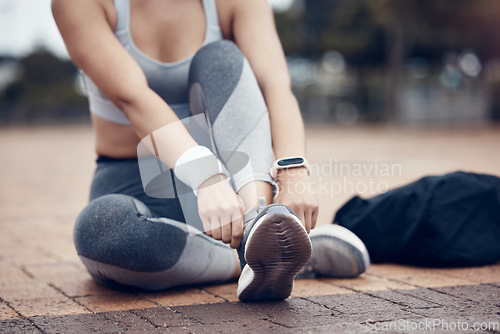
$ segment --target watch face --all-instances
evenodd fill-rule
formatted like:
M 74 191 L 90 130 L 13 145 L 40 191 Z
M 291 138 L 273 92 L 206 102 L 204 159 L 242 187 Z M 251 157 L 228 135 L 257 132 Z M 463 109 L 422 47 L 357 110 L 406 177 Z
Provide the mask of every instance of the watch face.
M 293 158 L 283 159 L 279 160 L 277 163 L 278 166 L 285 166 L 296 165 L 300 164 L 304 162 L 304 159 L 299 157 L 295 158 Z

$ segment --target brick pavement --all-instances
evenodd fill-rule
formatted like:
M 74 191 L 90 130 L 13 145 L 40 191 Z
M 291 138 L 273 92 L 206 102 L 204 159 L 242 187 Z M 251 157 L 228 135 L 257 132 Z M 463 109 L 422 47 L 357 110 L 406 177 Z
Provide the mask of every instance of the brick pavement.
M 470 332 L 474 323 L 500 323 L 500 264 L 476 268 L 441 269 L 419 268 L 395 265 L 374 265 L 366 273 L 355 279 L 310 279 L 297 281 L 291 297 L 285 302 L 242 304 L 235 297 L 236 283 L 208 286 L 191 287 L 158 293 L 110 290 L 94 284 L 79 261 L 72 243 L 72 222 L 86 202 L 94 160 L 92 132 L 87 126 L 67 127 L 0 129 L 0 285 L 0 333 L 13 333 L 160 332 L 268 332 L 345 332 L 358 333 L 387 329 L 398 332 L 414 329 L 432 330 L 430 321 L 441 320 L 442 324 L 433 328 L 438 331 L 467 323 Z M 321 206 L 320 223 L 327 223 L 339 207 L 356 192 L 366 196 L 374 195 L 367 186 L 371 183 L 380 187 L 393 187 L 407 183 L 427 174 L 440 174 L 458 169 L 500 175 L 500 158 L 497 147 L 500 140 L 500 128 L 484 127 L 469 129 L 393 129 L 384 127 L 346 128 L 324 127 L 307 127 L 309 157 L 319 172 L 315 174 Z M 387 166 L 396 168 L 388 175 L 381 172 Z M 355 170 L 358 165 L 370 168 L 360 172 Z

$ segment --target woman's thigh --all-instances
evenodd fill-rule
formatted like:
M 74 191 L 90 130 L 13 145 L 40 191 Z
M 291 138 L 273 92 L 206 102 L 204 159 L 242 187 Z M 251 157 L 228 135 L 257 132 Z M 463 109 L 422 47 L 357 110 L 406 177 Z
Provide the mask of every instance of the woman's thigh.
M 178 198 L 155 198 L 147 195 L 144 191 L 137 159 L 116 159 L 101 157 L 97 161 L 97 166 L 91 186 L 90 197 L 91 201 L 102 196 L 110 194 L 121 194 L 133 197 L 146 205 L 150 211 L 152 217 L 160 217 L 169 218 L 179 222 L 185 222 L 184 215 Z

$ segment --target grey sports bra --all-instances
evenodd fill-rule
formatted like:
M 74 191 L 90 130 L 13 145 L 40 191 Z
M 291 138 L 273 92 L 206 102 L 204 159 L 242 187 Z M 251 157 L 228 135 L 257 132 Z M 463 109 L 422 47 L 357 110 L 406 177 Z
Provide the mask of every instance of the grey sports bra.
M 181 119 L 189 116 L 188 93 L 188 81 L 189 69 L 193 55 L 174 63 L 164 63 L 147 56 L 138 49 L 134 43 L 130 31 L 130 0 L 114 0 L 115 9 L 117 13 L 117 22 L 115 30 L 115 34 L 120 42 L 136 61 L 145 73 L 149 86 L 161 97 L 165 100 Z M 90 110 L 94 114 L 106 120 L 116 123 L 130 125 L 129 121 L 120 109 L 115 106 L 100 90 L 86 74 L 82 72 L 84 82 L 88 97 Z M 223 39 L 220 27 L 215 0 L 202 0 L 206 21 L 206 30 L 203 45 Z

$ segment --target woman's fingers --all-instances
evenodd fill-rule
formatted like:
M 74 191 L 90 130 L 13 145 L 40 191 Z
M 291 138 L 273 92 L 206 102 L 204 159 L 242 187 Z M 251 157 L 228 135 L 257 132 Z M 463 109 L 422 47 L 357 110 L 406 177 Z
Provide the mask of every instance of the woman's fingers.
M 211 229 L 211 224 L 209 218 L 203 216 L 199 218 L 201 218 L 204 230 L 204 231 L 208 236 L 212 236 Z
M 223 182 L 219 182 L 208 187 L 203 188 L 198 191 L 198 206 L 200 217 L 207 235 L 212 236 L 215 240 L 220 240 L 236 249 L 240 244 L 243 232 L 243 203 L 239 197 L 227 183 Z M 210 193 L 208 190 L 210 187 Z
M 318 215 L 319 214 L 319 210 L 317 206 L 313 209 L 311 220 L 311 229 L 314 229 L 316 227 Z
M 296 214 L 303 224 L 308 234 L 316 226 L 316 222 L 318 217 L 318 205 L 314 202 L 299 202 L 295 203 L 289 204 L 288 205 Z M 284 200 L 282 204 L 287 204 Z
M 212 206 L 211 210 L 205 210 L 203 214 L 200 214 L 204 229 L 207 235 L 212 237 L 217 240 L 220 240 L 234 248 L 237 248 L 241 240 L 243 229 L 243 208 L 240 199 L 236 197 L 236 200 L 232 203 L 221 201 L 217 203 L 217 207 Z
M 213 217 L 210 219 L 211 225 L 211 233 L 213 238 L 217 240 L 221 240 L 222 238 L 221 224 L 219 218 L 217 217 Z
M 232 230 L 231 216 L 225 216 L 221 222 L 221 230 L 222 238 L 221 240 L 226 244 L 231 242 Z
M 311 215 L 309 211 L 308 210 L 304 210 L 304 215 L 303 213 L 304 221 L 303 219 L 304 225 L 304 226 L 308 234 L 310 233 L 311 227 Z
M 297 206 L 293 205 L 295 206 L 291 206 L 292 209 L 296 214 L 306 229 L 307 231 L 307 224 L 305 218 L 305 213 L 301 206 Z
M 313 211 L 309 209 L 305 212 L 305 224 L 307 232 L 307 233 L 311 233 L 310 232 L 313 227 L 312 222 Z
M 305 226 L 308 233 L 310 233 L 311 230 L 315 228 L 318 216 L 318 205 L 315 203 L 310 203 L 305 205 L 306 209 L 304 210 L 305 212 L 304 216 L 305 220 Z
M 243 232 L 243 214 L 241 210 L 237 217 L 233 217 L 233 221 L 231 225 L 232 234 L 231 237 L 231 241 L 230 246 L 235 249 L 239 247 L 242 238 Z

